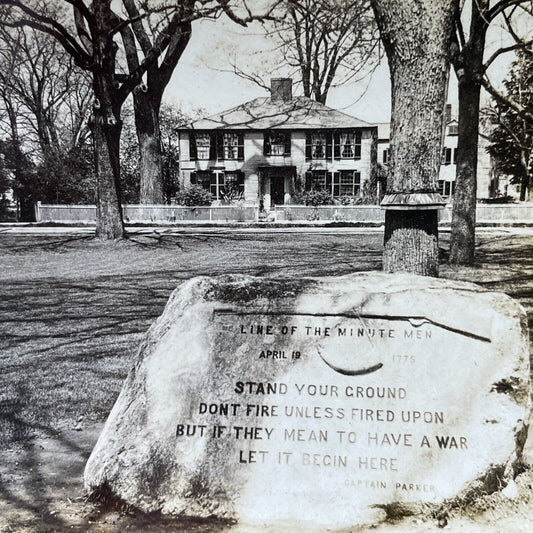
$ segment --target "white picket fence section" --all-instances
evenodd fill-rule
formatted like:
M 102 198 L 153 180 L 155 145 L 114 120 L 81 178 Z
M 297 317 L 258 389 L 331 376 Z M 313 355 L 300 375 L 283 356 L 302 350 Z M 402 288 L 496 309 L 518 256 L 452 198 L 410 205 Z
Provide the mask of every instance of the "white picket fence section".
M 168 223 L 191 222 L 244 222 L 257 220 L 259 208 L 252 206 L 204 206 L 192 207 L 173 205 L 123 205 L 123 215 L 125 223 Z M 36 222 L 75 222 L 94 223 L 96 219 L 96 207 L 92 205 L 51 205 L 38 203 L 36 207 Z
M 253 222 L 261 220 L 258 206 L 204 206 L 192 207 L 173 205 L 123 205 L 123 211 L 125 223 L 150 223 L 211 222 L 215 223 L 236 222 Z M 372 205 L 348 206 L 320 206 L 316 207 L 296 205 L 282 205 L 274 208 L 267 220 L 284 223 L 297 222 L 343 222 L 383 224 L 385 219 L 385 211 L 378 206 Z M 476 214 L 477 224 L 533 223 L 533 203 L 518 203 L 516 204 L 478 204 Z M 72 223 L 94 223 L 96 218 L 96 207 L 92 205 L 55 205 L 38 203 L 36 207 L 36 222 Z M 439 222 L 445 225 L 451 223 L 452 213 L 452 205 L 448 205 L 439 211 Z

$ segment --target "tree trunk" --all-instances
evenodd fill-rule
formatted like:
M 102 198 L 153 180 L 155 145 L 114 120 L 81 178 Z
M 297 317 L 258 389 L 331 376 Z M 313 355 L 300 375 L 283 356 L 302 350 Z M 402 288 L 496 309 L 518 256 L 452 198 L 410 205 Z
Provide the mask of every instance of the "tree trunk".
M 479 0 L 472 3 L 472 9 L 468 41 L 464 43 L 462 51 L 454 57 L 454 66 L 459 83 L 458 138 L 455 189 L 452 216 L 452 228 L 450 246 L 450 264 L 470 264 L 474 263 L 477 185 L 477 172 L 480 98 L 481 82 L 484 72 L 483 58 L 485 47 L 485 40 L 488 24 L 486 13 L 490 4 L 489 0 Z
M 97 188 L 96 195 L 97 208 L 96 217 L 96 237 L 105 240 L 114 240 L 122 238 L 124 234 L 120 189 L 120 139 L 122 124 L 120 120 L 120 110 L 122 102 L 118 96 L 115 74 L 117 45 L 108 36 L 112 34 L 114 24 L 111 9 L 111 0 L 100 0 L 93 3 L 96 38 L 92 40 L 93 54 L 93 89 L 95 100 L 92 124 Z
M 459 105 L 458 138 L 455 187 L 452 215 L 452 224 L 450 248 L 450 264 L 472 264 L 474 261 L 477 187 L 477 174 L 479 123 L 480 84 L 474 81 L 459 80 Z
M 401 0 L 371 0 L 388 58 L 392 85 L 391 154 L 387 192 L 389 196 L 400 194 L 413 199 L 406 202 L 408 209 L 400 211 L 386 211 L 383 269 L 388 272 L 405 271 L 423 275 L 438 275 L 438 251 L 437 208 L 420 211 L 415 203 L 425 195 L 435 195 L 441 158 L 442 128 L 448 69 L 448 53 L 451 41 L 454 12 L 457 6 L 456 0 Z
M 140 204 L 161 204 L 165 202 L 164 195 L 163 160 L 162 154 L 159 120 L 159 104 L 152 99 L 150 93 L 138 86 L 134 91 L 134 106 L 136 129 L 139 144 L 140 166 Z
M 527 158 L 527 162 L 525 172 L 526 176 L 527 188 L 527 202 L 533 202 L 533 149 L 530 149 Z
M 96 178 L 97 182 L 96 201 L 97 206 L 96 223 L 96 237 L 107 240 L 121 239 L 124 235 L 124 230 L 120 197 L 120 181 L 119 150 L 121 123 L 109 118 L 109 115 L 99 110 L 95 110 L 92 125 L 95 159 Z

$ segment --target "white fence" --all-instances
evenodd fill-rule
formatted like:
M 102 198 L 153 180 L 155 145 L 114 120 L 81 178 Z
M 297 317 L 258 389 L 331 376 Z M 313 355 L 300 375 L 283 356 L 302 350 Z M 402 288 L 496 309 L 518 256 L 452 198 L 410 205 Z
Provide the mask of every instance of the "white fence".
M 288 205 L 289 206 L 275 206 L 276 221 L 327 221 L 377 223 L 385 223 L 385 210 L 377 206 L 362 205 L 358 206 L 320 206 L 316 207 Z M 524 203 L 518 204 L 480 204 L 476 207 L 476 220 L 478 224 L 489 223 L 533 223 L 533 204 Z M 439 222 L 446 225 L 451 223 L 452 215 L 452 205 L 450 204 L 439 210 Z
M 204 206 L 192 207 L 172 205 L 123 205 L 123 215 L 125 223 L 133 223 L 137 222 L 150 223 L 209 222 L 238 222 L 255 221 L 258 217 L 258 208 L 253 206 Z M 50 205 L 38 203 L 36 209 L 36 222 L 77 222 L 94 223 L 96 219 L 96 207 L 92 205 Z
M 305 221 L 337 221 L 375 223 L 384 223 L 385 219 L 385 212 L 380 206 L 374 205 L 348 206 L 337 206 L 333 205 L 313 207 L 312 206 L 290 205 L 285 206 L 275 206 L 275 217 L 276 221 L 296 221 L 300 222 Z
M 233 222 L 253 222 L 259 220 L 259 208 L 252 206 L 205 206 L 191 207 L 172 205 L 123 205 L 124 219 L 126 223 L 142 222 L 147 223 L 212 222 L 216 223 Z M 385 211 L 378 206 L 323 206 L 315 207 L 307 206 L 288 205 L 275 207 L 274 215 L 267 220 L 279 222 L 342 222 L 383 224 L 385 219 Z M 478 224 L 491 223 L 533 223 L 533 204 L 527 203 L 518 204 L 478 204 L 476 216 Z M 51 205 L 38 203 L 36 209 L 36 222 L 75 222 L 94 223 L 96 218 L 96 207 L 92 205 Z M 451 224 L 452 206 L 448 205 L 438 213 L 440 224 Z

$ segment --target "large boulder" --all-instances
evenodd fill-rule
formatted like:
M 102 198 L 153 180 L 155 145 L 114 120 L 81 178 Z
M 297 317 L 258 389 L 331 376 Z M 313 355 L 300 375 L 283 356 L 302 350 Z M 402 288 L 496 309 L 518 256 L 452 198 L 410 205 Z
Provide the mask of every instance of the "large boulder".
M 88 490 L 110 489 L 114 495 L 145 512 L 158 511 L 181 516 L 216 517 L 254 523 L 342 527 L 372 520 L 377 508 L 397 503 L 440 502 L 477 487 L 489 479 L 510 479 L 521 456 L 529 410 L 529 347 L 525 313 L 517 303 L 505 295 L 484 291 L 476 285 L 408 275 L 366 273 L 333 278 L 272 280 L 249 277 L 196 278 L 181 285 L 172 295 L 164 312 L 146 334 L 133 367 L 86 466 L 85 481 Z

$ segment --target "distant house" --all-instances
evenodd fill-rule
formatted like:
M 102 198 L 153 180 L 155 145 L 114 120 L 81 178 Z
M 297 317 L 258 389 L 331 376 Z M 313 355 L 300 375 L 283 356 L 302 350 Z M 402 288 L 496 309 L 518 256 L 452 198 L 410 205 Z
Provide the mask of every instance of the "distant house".
M 292 96 L 292 80 L 285 78 L 271 79 L 271 96 L 258 98 L 234 108 L 178 128 L 180 140 L 180 164 L 181 180 L 184 185 L 196 184 L 209 190 L 215 203 L 241 198 L 248 204 L 270 209 L 275 205 L 292 203 L 296 190 L 319 188 L 327 191 L 334 200 L 348 197 L 355 200 L 361 196 L 365 182 L 369 180 L 375 167 L 377 130 L 376 126 L 307 98 Z
M 446 199 L 451 201 L 455 188 L 457 154 L 458 122 L 457 117 L 452 114 L 452 105 L 447 103 L 445 117 L 446 125 L 438 184 L 440 194 Z M 487 142 L 486 138 L 480 134 L 478 148 L 477 187 L 477 195 L 479 199 L 493 198 L 507 193 L 507 187 L 503 191 L 502 187 L 503 181 L 500 183 L 495 179 L 490 157 L 486 150 Z M 377 163 L 387 166 L 390 156 L 390 123 L 378 123 Z

